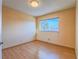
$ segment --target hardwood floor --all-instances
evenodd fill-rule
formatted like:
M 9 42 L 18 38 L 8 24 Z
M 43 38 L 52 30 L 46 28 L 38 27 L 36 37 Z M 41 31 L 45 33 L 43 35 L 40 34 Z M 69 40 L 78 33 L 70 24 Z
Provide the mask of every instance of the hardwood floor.
M 75 57 L 75 53 L 73 49 L 71 49 L 67 48 L 54 45 L 43 42 L 38 41 L 35 41 L 28 43 L 16 46 L 11 48 L 5 49 L 3 51 L 3 59 L 77 59 Z

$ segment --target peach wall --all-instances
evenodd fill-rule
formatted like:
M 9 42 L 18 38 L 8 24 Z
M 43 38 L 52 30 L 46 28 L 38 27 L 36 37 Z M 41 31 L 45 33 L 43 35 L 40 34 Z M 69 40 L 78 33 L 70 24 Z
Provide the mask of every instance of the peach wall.
M 3 6 L 3 41 L 4 43 L 3 48 L 6 48 L 14 46 L 20 44 L 28 42 L 34 40 L 35 38 L 36 29 L 35 24 L 35 18 L 34 17 L 24 13 L 18 11 L 7 7 Z
M 71 8 L 69 9 L 68 9 L 60 11 L 53 13 L 48 14 L 43 16 L 37 17 L 37 21 L 38 20 L 37 22 L 39 25 L 39 21 L 45 19 L 57 17 L 59 17 L 59 24 L 60 22 L 59 27 L 59 32 L 40 32 L 39 27 L 37 27 L 37 39 L 43 41 L 55 44 L 63 46 L 72 47 L 70 48 L 75 48 L 75 20 L 76 22 L 75 15 L 75 8 Z M 38 25 L 37 24 L 37 26 L 38 26 Z M 48 39 L 49 39 L 49 40 L 48 41 Z

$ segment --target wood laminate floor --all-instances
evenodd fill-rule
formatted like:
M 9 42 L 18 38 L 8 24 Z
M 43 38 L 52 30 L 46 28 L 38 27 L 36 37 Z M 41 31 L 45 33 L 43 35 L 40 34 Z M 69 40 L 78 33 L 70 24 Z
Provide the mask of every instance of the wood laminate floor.
M 77 59 L 75 57 L 75 53 L 73 49 L 71 49 L 67 48 L 54 45 L 43 42 L 39 41 L 32 41 L 34 42 L 27 43 L 20 45 L 10 48 L 6 49 L 3 50 L 3 59 Z

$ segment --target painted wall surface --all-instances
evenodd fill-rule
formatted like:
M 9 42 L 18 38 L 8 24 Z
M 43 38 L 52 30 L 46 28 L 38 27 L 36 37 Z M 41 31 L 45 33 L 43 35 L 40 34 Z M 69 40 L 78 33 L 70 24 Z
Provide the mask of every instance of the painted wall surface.
M 0 42 L 2 42 L 2 0 L 0 0 Z
M 0 0 L 0 42 L 2 42 L 2 0 Z M 2 59 L 2 45 L 0 45 L 0 59 Z
M 48 14 L 43 16 L 37 17 L 37 40 L 39 40 L 51 43 L 59 45 L 68 47 L 75 48 L 75 39 L 76 41 L 75 36 L 75 20 L 76 22 L 75 15 L 75 8 L 72 8 L 68 9 L 60 11 L 53 13 Z M 57 32 L 41 32 L 39 29 L 39 24 L 40 20 L 42 20 L 50 18 L 54 18 L 55 17 L 59 17 L 59 31 Z M 48 39 L 49 39 L 49 40 L 48 41 Z
M 14 10 L 10 8 L 3 6 L 3 41 L 4 43 L 3 48 L 6 48 L 10 47 L 20 44 L 25 43 L 31 41 L 35 39 L 36 28 L 35 23 L 35 18 L 32 16 L 26 14 L 18 11 L 16 10 Z

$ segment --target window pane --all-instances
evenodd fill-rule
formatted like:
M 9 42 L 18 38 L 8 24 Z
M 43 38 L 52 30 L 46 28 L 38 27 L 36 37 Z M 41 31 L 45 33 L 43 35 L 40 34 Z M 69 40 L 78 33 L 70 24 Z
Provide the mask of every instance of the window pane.
M 43 31 L 58 31 L 59 29 L 59 19 L 57 18 L 51 18 L 53 19 L 48 19 L 40 21 L 40 30 Z

